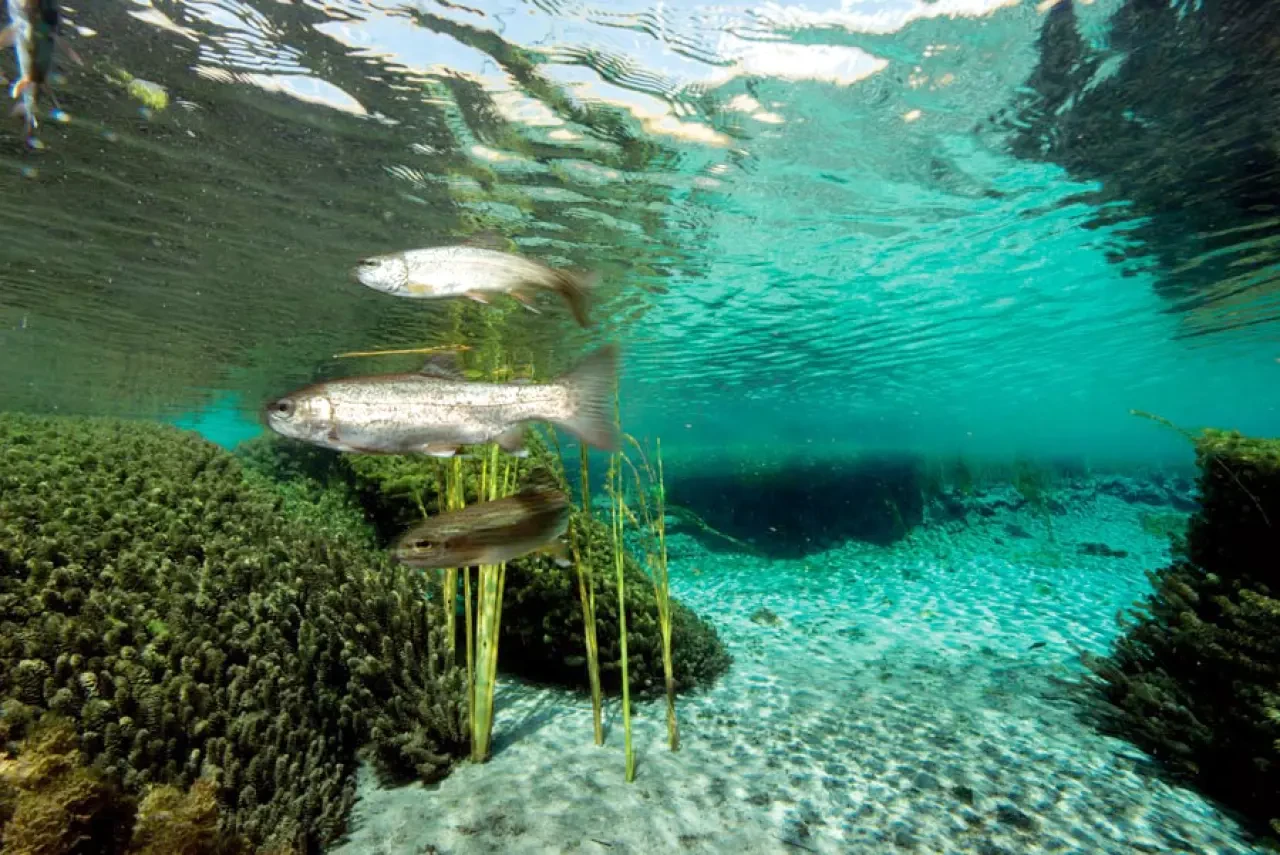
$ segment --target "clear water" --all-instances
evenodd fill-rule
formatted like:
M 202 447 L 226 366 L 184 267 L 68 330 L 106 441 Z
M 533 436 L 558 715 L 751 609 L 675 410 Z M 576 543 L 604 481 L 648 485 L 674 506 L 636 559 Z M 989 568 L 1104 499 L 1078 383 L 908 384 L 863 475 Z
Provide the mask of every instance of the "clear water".
M 812 455 L 827 460 L 870 449 L 980 458 L 1082 458 L 1091 464 L 1187 464 L 1186 441 L 1130 413 L 1145 410 L 1180 424 L 1280 435 L 1280 273 L 1275 82 L 1249 64 L 1274 70 L 1274 10 L 1263 4 L 967 0 L 780 3 L 308 0 L 119 0 L 66 6 L 73 40 L 86 66 L 67 65 L 56 94 L 71 120 L 41 124 L 42 150 L 26 151 L 16 127 L 0 136 L 0 407 L 7 410 L 116 415 L 178 423 L 227 446 L 258 433 L 263 401 L 318 378 L 410 367 L 422 357 L 338 357 L 341 353 L 487 342 L 484 313 L 504 318 L 504 347 L 549 376 L 604 339 L 623 345 L 622 418 L 628 433 L 661 438 L 674 463 Z M 483 229 L 503 232 L 531 256 L 604 274 L 596 328 L 581 331 L 564 312 L 398 301 L 355 284 L 348 271 L 359 257 L 462 238 Z M 1108 593 L 1098 620 L 1145 591 L 1141 571 L 1164 559 L 1160 541 L 1139 541 L 1127 581 Z M 130 78 L 163 86 L 167 104 L 146 106 Z M 689 576 L 682 594 L 714 611 L 719 600 Z M 747 837 L 738 844 L 763 853 L 778 842 Z M 1207 34 L 1224 25 L 1234 41 L 1215 47 Z M 802 570 L 761 567 L 755 578 Z M 872 559 L 834 555 L 831 567 Z

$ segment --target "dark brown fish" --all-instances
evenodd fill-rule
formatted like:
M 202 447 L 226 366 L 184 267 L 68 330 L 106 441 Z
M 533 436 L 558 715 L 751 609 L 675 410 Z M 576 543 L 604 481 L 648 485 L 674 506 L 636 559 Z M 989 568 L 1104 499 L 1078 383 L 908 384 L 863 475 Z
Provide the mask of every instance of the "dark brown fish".
M 421 569 L 460 567 L 502 563 L 539 550 L 549 551 L 564 559 L 563 548 L 558 539 L 567 531 L 570 509 L 569 498 L 558 489 L 537 484 L 509 497 L 475 504 L 465 508 L 428 518 L 405 533 L 396 543 L 393 552 L 397 559 L 410 566 Z

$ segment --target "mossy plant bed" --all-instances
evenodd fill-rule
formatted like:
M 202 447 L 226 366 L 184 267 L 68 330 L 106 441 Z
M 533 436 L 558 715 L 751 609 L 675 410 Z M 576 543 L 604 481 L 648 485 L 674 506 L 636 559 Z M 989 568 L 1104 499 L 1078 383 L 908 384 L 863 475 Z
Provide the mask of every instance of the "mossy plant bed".
M 73 722 L 85 760 L 127 794 L 137 795 L 154 783 L 187 790 L 200 778 L 212 783 L 222 806 L 221 825 L 257 844 L 313 850 L 341 835 L 352 800 L 357 751 L 367 745 L 377 768 L 389 777 L 431 779 L 445 774 L 466 748 L 463 672 L 446 660 L 443 625 L 429 609 L 426 579 L 396 564 L 343 521 L 327 526 L 297 496 L 285 497 L 261 478 L 248 478 L 231 455 L 192 433 L 150 423 L 0 414 L 0 697 L 8 749 L 48 710 Z
M 1151 575 L 1155 591 L 1133 615 L 1134 621 L 1109 657 L 1091 662 L 1108 705 L 1104 719 L 1115 731 L 1153 753 L 1170 771 L 1275 832 L 1280 834 L 1280 440 L 1251 439 L 1234 432 L 1206 431 L 1196 441 L 1201 508 L 1192 516 L 1180 554 L 1171 566 Z

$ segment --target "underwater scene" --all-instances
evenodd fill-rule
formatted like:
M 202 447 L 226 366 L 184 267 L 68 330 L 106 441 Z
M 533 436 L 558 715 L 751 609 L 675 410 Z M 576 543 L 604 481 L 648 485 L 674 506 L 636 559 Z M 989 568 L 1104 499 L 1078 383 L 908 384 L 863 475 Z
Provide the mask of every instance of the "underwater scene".
M 0 849 L 14 855 L 472 855 L 1213 853 L 1280 851 L 1280 3 L 1260 0 L 6 0 L 0 58 L 7 108 L 0 117 Z

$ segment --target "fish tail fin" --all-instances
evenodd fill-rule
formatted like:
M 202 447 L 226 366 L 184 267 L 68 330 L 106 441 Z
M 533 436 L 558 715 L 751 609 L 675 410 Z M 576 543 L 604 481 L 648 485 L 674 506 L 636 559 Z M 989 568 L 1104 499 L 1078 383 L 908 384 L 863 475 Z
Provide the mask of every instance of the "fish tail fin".
M 593 272 L 576 272 L 556 269 L 553 288 L 566 302 L 579 325 L 585 328 L 590 326 L 589 315 L 593 292 L 599 281 L 599 275 Z
M 609 451 L 617 451 L 620 447 L 620 433 L 614 418 L 613 407 L 614 389 L 617 377 L 618 347 L 612 343 L 595 350 L 557 382 L 568 394 L 569 413 L 566 417 L 556 420 L 559 425 L 588 444 Z

